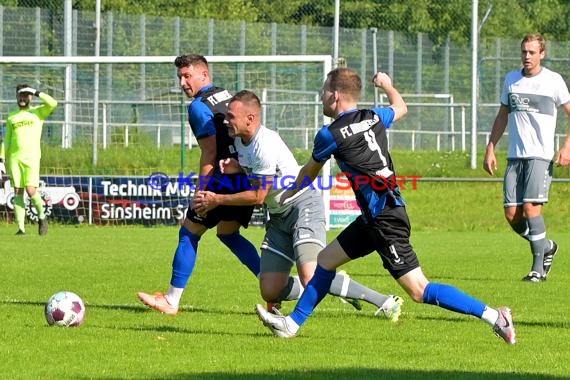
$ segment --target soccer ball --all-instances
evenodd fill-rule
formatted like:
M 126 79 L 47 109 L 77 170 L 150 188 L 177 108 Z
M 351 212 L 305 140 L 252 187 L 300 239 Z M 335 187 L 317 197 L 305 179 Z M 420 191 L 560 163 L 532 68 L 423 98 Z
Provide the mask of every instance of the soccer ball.
M 79 326 L 83 323 L 85 316 L 85 307 L 81 298 L 75 293 L 68 291 L 61 291 L 50 297 L 45 306 L 45 316 L 48 324 L 58 326 Z

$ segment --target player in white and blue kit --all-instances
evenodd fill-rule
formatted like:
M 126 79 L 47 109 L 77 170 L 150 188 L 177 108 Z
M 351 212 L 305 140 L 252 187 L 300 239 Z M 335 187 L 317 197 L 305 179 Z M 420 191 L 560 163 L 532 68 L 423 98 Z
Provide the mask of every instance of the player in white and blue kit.
M 492 176 L 497 168 L 495 149 L 508 124 L 509 141 L 506 172 L 504 178 L 504 211 L 505 217 L 513 230 L 529 242 L 533 260 L 530 272 L 523 277 L 523 281 L 536 282 L 545 281 L 551 269 L 553 259 L 558 250 L 558 245 L 554 241 L 547 239 L 546 226 L 542 215 L 543 205 L 548 202 L 552 174 L 553 158 L 555 153 L 554 140 L 557 118 L 557 107 L 563 107 L 570 121 L 570 95 L 566 84 L 561 75 L 542 66 L 541 61 L 545 56 L 545 40 L 540 34 L 526 35 L 521 42 L 521 58 L 524 68 L 507 73 L 501 95 L 501 105 L 493 125 L 484 161 L 484 169 Z M 567 165 L 570 159 L 570 124 L 569 131 L 563 146 L 555 159 L 558 164 Z
M 403 199 L 397 186 L 383 184 L 394 183 L 394 169 L 387 142 L 386 129 L 407 113 L 407 106 L 400 94 L 393 86 L 390 78 L 385 73 L 377 73 L 373 79 L 375 86 L 384 89 L 390 103 L 389 107 L 358 109 L 357 105 L 362 87 L 361 80 L 356 71 L 348 68 L 336 68 L 329 73 L 323 87 L 322 100 L 324 114 L 335 119 L 331 124 L 323 127 L 316 135 L 312 156 L 299 173 L 295 188 L 282 195 L 282 202 L 291 199 L 308 177 L 315 179 L 325 163 L 333 155 L 339 166 L 348 176 L 362 214 L 341 232 L 335 240 L 327 245 L 318 255 L 318 264 L 314 275 L 291 315 L 286 317 L 267 312 L 260 304 L 255 308 L 261 320 L 277 337 L 292 338 L 325 296 L 338 267 L 352 260 L 366 256 L 374 251 L 379 254 L 385 268 L 415 302 L 434 305 L 456 312 L 471 315 L 481 319 L 493 326 L 493 331 L 511 345 L 515 343 L 515 332 L 510 309 L 505 307 L 494 309 L 450 285 L 428 281 L 423 273 L 416 254 L 409 241 L 411 229 Z
M 235 141 L 239 162 L 228 160 L 222 163 L 224 174 L 244 170 L 249 177 L 252 186 L 251 190 L 233 194 L 216 194 L 212 192 L 200 192 L 196 195 L 194 205 L 199 213 L 210 212 L 221 206 L 251 205 L 265 203 L 269 213 L 264 240 L 262 244 L 260 286 L 262 298 L 269 304 L 277 304 L 282 301 L 296 299 L 315 271 L 318 252 L 326 245 L 325 214 L 322 198 L 316 190 L 308 187 L 300 191 L 285 205 L 280 204 L 280 198 L 287 184 L 284 179 L 294 180 L 299 172 L 299 166 L 293 155 L 278 133 L 261 125 L 261 105 L 259 99 L 253 92 L 245 90 L 239 92 L 231 99 L 226 116 L 226 123 L 231 135 L 236 137 Z M 376 314 L 382 314 L 392 321 L 397 321 L 400 312 L 401 298 L 394 296 L 387 296 L 365 287 L 350 279 L 346 274 L 335 273 L 326 292 L 348 299 L 358 299 L 374 304 L 378 309 Z M 295 282 L 290 275 L 293 264 L 296 265 L 301 284 Z

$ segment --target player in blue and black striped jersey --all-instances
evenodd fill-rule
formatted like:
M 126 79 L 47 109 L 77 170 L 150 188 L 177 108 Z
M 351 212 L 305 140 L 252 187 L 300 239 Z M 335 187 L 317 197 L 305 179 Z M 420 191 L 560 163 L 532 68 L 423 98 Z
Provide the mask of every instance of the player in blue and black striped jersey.
M 187 96 L 194 99 L 188 106 L 188 118 L 192 131 L 198 142 L 201 152 L 198 186 L 205 184 L 204 189 L 219 193 L 233 193 L 242 189 L 239 175 L 221 174 L 218 164 L 220 160 L 237 157 L 233 137 L 228 136 L 228 130 L 223 123 L 231 95 L 226 89 L 214 86 L 210 78 L 208 62 L 203 55 L 183 55 L 174 59 L 180 86 Z M 141 292 L 137 295 L 143 303 L 163 313 L 175 315 L 178 311 L 181 297 L 195 266 L 198 244 L 201 237 L 207 230 L 216 227 L 218 237 L 257 278 L 260 271 L 260 258 L 255 246 L 238 232 L 241 227 L 247 228 L 253 212 L 253 206 L 223 206 L 209 212 L 205 215 L 199 215 L 189 206 L 184 222 L 179 231 L 179 241 L 172 264 L 172 273 L 169 290 L 166 294 L 160 293 L 149 294 Z
M 295 186 L 282 195 L 281 201 L 285 202 L 306 184 L 315 179 L 328 159 L 333 155 L 339 166 L 349 180 L 362 214 L 341 232 L 335 240 L 329 244 L 319 253 L 316 271 L 298 302 L 292 314 L 287 317 L 270 313 L 261 305 L 257 305 L 257 312 L 261 320 L 279 337 L 293 337 L 327 293 L 337 268 L 341 265 L 376 251 L 380 256 L 384 267 L 415 302 L 436 305 L 455 312 L 472 315 L 485 321 L 493 327 L 494 332 L 510 344 L 515 344 L 515 331 L 510 310 L 506 307 L 494 309 L 450 285 L 430 282 L 423 273 L 416 254 L 409 241 L 411 229 L 404 202 L 395 179 L 394 167 L 388 149 L 386 130 L 407 113 L 407 106 L 400 94 L 392 84 L 392 80 L 384 73 L 377 73 L 373 79 L 374 85 L 384 90 L 390 103 L 390 107 L 377 107 L 370 109 L 358 109 L 357 105 L 362 87 L 361 79 L 355 70 L 347 68 L 337 68 L 328 73 L 322 92 L 323 113 L 335 120 L 324 127 L 316 134 L 312 156 L 298 174 Z

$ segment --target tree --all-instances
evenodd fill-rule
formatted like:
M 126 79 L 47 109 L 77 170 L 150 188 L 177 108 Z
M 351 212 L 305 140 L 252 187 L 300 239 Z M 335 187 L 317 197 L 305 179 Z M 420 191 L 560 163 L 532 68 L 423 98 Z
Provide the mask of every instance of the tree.
M 464 0 L 342 0 L 340 4 L 340 26 L 348 28 L 366 28 L 375 27 L 381 30 L 390 30 L 407 33 L 413 36 L 419 32 L 426 33 L 436 46 L 441 46 L 448 38 L 456 44 L 465 45 L 470 42 L 471 30 L 471 2 Z M 182 3 L 178 0 L 115 0 L 102 2 L 102 11 L 110 11 L 129 14 L 146 14 L 152 16 L 184 17 L 200 19 L 205 18 L 237 21 L 312 25 L 332 27 L 334 22 L 334 0 L 188 0 Z M 481 38 L 519 38 L 523 35 L 532 32 L 542 32 L 548 40 L 570 41 L 570 8 L 567 0 L 480 0 L 479 5 L 479 22 L 489 10 L 489 14 L 481 28 Z M 55 10 L 62 7 L 62 0 L 0 0 L 0 5 L 13 6 L 41 7 Z M 96 0 L 73 0 L 73 8 L 81 10 L 95 10 Z

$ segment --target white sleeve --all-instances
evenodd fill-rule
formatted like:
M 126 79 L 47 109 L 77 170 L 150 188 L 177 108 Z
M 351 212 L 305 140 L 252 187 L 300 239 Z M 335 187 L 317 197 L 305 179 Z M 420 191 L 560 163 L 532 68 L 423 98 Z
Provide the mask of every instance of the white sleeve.
M 570 102 L 570 94 L 567 86 L 562 76 L 558 74 L 559 80 L 556 82 L 559 84 L 558 87 L 556 103 L 557 106 L 564 105 Z
M 273 176 L 277 175 L 277 158 L 278 152 L 273 151 L 270 145 L 265 145 L 263 148 L 259 147 L 259 150 L 255 156 L 254 162 L 252 163 L 251 170 L 252 174 L 258 176 Z

